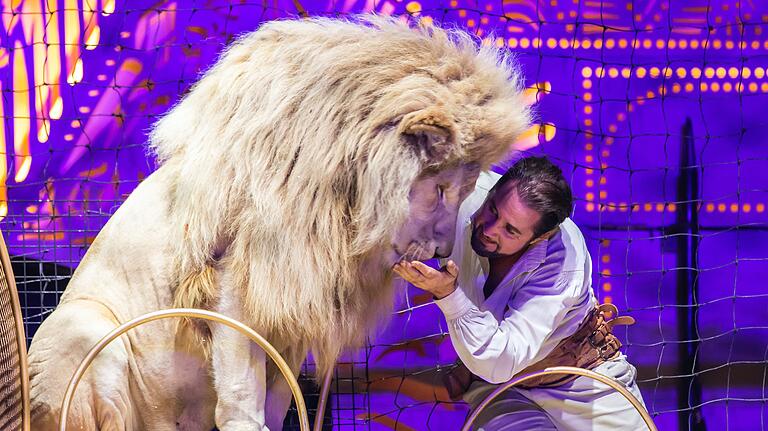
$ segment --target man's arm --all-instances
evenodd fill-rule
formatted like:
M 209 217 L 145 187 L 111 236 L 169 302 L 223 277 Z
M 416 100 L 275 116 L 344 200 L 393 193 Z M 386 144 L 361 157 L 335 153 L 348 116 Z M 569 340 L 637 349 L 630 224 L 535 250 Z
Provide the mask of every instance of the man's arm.
M 501 383 L 510 379 L 520 371 L 548 353 L 542 351 L 542 346 L 560 324 L 563 318 L 582 288 L 584 273 L 580 271 L 561 272 L 562 267 L 559 262 L 546 262 L 533 274 L 525 285 L 519 289 L 509 303 L 503 319 L 500 323 L 490 311 L 483 311 L 473 304 L 460 288 L 436 301 L 446 317 L 453 346 L 464 363 L 473 373 L 492 383 Z M 450 272 L 446 270 L 436 271 L 422 264 L 414 266 L 413 270 L 423 271 L 420 277 L 399 269 L 395 270 L 408 281 L 424 290 L 431 291 L 435 284 L 444 286 L 446 277 Z

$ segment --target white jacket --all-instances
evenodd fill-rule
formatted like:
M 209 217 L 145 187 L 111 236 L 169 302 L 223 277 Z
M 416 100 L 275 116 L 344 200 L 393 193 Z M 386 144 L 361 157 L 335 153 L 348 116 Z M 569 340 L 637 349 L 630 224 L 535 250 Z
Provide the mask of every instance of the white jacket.
M 564 221 L 555 235 L 530 247 L 520 258 L 486 301 L 483 288 L 488 272 L 488 260 L 475 254 L 471 247 L 471 215 L 478 210 L 500 175 L 493 173 L 482 173 L 475 190 L 462 205 L 458 216 L 457 237 L 451 258 L 459 267 L 458 289 L 448 296 L 436 301 L 446 317 L 453 345 L 463 363 L 476 375 L 491 383 L 503 383 L 528 366 L 544 358 L 563 339 L 574 333 L 596 302 L 591 286 L 591 259 L 581 232 L 569 218 Z

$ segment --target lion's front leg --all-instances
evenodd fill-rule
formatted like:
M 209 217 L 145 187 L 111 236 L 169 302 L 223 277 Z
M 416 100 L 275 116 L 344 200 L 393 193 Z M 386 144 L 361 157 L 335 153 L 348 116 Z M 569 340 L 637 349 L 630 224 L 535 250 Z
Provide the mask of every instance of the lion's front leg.
M 266 355 L 264 351 L 245 336 L 226 326 L 219 324 L 210 324 L 212 339 L 212 364 L 215 390 L 218 398 L 215 410 L 215 423 L 221 431 L 259 430 L 269 431 L 265 423 L 266 381 Z M 220 312 L 237 319 L 241 315 L 230 307 L 224 307 Z

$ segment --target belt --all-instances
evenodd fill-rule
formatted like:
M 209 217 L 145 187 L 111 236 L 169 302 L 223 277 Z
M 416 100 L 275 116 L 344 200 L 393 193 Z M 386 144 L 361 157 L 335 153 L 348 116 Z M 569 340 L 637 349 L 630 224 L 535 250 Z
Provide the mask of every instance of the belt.
M 592 369 L 618 355 L 621 344 L 612 332 L 613 328 L 618 325 L 630 325 L 635 323 L 635 319 L 629 316 L 619 316 L 610 320 L 606 319 L 607 315 L 616 316 L 619 310 L 612 304 L 602 304 L 597 306 L 589 313 L 575 333 L 561 341 L 546 357 L 517 373 L 514 377 L 542 370 L 549 367 L 558 366 L 567 366 Z M 483 380 L 475 375 L 459 360 L 442 378 L 451 399 L 458 402 L 474 380 Z M 555 387 L 574 381 L 579 376 L 571 375 L 548 375 L 539 377 L 518 386 L 526 389 L 537 388 Z

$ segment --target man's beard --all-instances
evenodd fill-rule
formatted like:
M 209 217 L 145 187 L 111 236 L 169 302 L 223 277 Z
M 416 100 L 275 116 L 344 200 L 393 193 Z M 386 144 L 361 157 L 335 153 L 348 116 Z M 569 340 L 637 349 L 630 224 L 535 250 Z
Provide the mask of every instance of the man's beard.
M 501 257 L 505 255 L 498 253 L 499 245 L 495 243 L 493 243 L 495 247 L 491 250 L 480 238 L 481 234 L 481 226 L 476 226 L 478 227 L 473 227 L 471 238 L 471 245 L 475 253 L 480 256 L 491 259 Z

